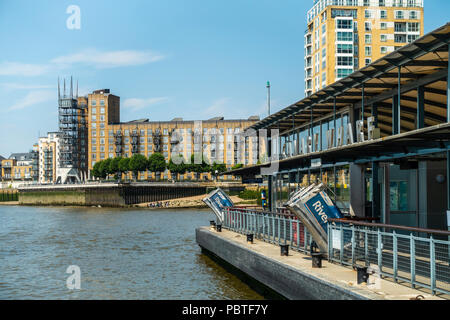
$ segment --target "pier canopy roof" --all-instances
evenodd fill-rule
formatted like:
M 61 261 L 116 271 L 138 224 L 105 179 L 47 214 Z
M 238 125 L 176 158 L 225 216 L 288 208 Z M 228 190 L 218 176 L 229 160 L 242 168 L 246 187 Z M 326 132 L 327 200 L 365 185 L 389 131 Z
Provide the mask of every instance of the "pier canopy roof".
M 388 118 L 392 115 L 392 97 L 397 94 L 400 84 L 402 113 L 401 124 L 402 129 L 411 130 L 415 128 L 415 108 L 417 97 L 415 88 L 423 84 L 426 96 L 426 105 L 427 125 L 433 125 L 447 121 L 447 87 L 448 49 L 450 38 L 450 23 L 447 24 L 425 35 L 414 42 L 399 49 L 370 64 L 365 67 L 280 111 L 252 125 L 249 129 L 279 129 L 281 133 L 310 122 L 312 117 L 316 119 L 333 112 L 335 105 L 337 109 L 351 105 L 357 108 L 361 108 L 363 99 L 365 106 L 369 107 L 375 104 L 377 108 L 381 110 L 379 126 L 383 135 L 391 135 L 391 123 Z M 365 109 L 370 117 L 370 108 Z
M 250 166 L 224 173 L 228 175 L 249 175 L 260 174 L 260 169 L 277 163 L 280 171 L 311 167 L 311 160 L 318 160 L 321 165 L 348 162 L 360 162 L 383 161 L 442 152 L 450 149 L 450 112 L 448 105 L 450 87 L 448 82 L 449 74 L 448 64 L 450 37 L 450 22 L 443 26 L 425 35 L 414 42 L 391 53 L 344 78 L 290 106 L 250 126 L 247 131 L 264 129 L 269 130 L 279 130 L 279 136 L 286 136 L 296 132 L 299 128 L 312 127 L 317 120 L 330 118 L 338 111 L 352 110 L 351 121 L 355 130 L 356 120 L 366 119 L 371 116 L 376 116 L 376 127 L 380 129 L 380 139 L 376 139 L 342 146 L 333 146 L 321 151 L 308 153 L 298 152 L 285 159 L 274 161 L 273 155 L 271 164 L 265 164 Z M 367 129 L 364 125 L 363 129 L 367 138 Z
M 271 166 L 276 166 L 278 172 L 283 171 L 287 171 L 300 168 L 310 168 L 312 161 L 319 160 L 321 165 L 329 165 L 346 162 L 365 163 L 375 161 L 384 161 L 409 157 L 426 157 L 431 154 L 440 152 L 450 149 L 450 123 L 446 123 L 430 127 L 416 130 L 388 137 L 357 143 L 322 151 L 299 155 L 265 164 L 245 167 L 224 173 L 238 176 L 251 175 L 260 175 L 263 169 L 267 169 Z

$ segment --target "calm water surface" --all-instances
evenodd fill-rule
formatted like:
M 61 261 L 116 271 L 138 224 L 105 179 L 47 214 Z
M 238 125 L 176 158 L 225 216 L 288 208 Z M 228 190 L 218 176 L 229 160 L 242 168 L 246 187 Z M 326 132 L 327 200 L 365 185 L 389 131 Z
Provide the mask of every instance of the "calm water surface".
M 186 299 L 190 300 L 203 299 L 259 299 L 263 298 L 239 280 L 202 254 L 195 240 L 195 227 L 208 225 L 213 216 L 209 210 L 166 210 L 156 211 L 90 208 L 48 208 L 0 206 L 0 299 L 156 299 L 173 300 Z M 71 265 L 78 265 L 81 270 L 81 290 L 72 291 L 66 288 L 67 268 Z

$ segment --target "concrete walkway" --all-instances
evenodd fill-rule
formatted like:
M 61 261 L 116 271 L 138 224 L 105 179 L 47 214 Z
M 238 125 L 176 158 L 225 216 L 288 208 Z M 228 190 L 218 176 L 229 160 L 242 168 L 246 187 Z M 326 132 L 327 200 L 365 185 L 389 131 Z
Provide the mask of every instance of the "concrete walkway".
M 213 247 L 204 241 L 207 250 L 212 252 L 241 270 L 246 261 L 235 260 L 240 263 L 233 263 L 233 258 L 229 248 L 223 249 L 224 253 L 222 256 L 221 247 L 234 246 L 239 255 L 252 254 L 247 257 L 250 266 L 255 258 L 259 259 L 263 258 L 269 264 L 279 267 L 283 270 L 294 271 L 302 275 L 305 287 L 309 287 L 313 281 L 317 287 L 324 285 L 324 289 L 329 286 L 336 296 L 342 294 L 343 297 L 335 296 L 336 299 L 357 299 L 382 300 L 411 300 L 419 297 L 424 300 L 446 300 L 439 297 L 390 281 L 371 276 L 368 284 L 357 285 L 357 272 L 352 269 L 335 264 L 332 264 L 325 260 L 321 261 L 323 268 L 319 269 L 312 268 L 312 258 L 290 249 L 288 257 L 280 257 L 280 247 L 256 239 L 253 244 L 248 244 L 245 236 L 226 230 L 220 233 L 205 227 L 197 230 L 197 241 L 199 237 L 199 233 L 203 233 L 207 242 L 222 241 Z M 257 278 L 261 271 L 249 266 L 249 270 L 242 270 L 252 277 L 290 299 L 288 294 L 281 292 L 275 288 L 277 279 L 273 279 L 274 283 L 263 283 L 271 281 L 269 276 L 264 282 Z M 259 260 L 258 267 L 264 268 Z M 308 291 L 314 291 L 314 284 Z M 325 299 L 330 299 L 329 295 L 324 295 Z M 272 271 L 267 269 L 261 273 Z M 315 299 L 318 299 L 317 294 L 315 291 Z M 378 285 L 374 284 L 377 279 Z M 333 294 L 330 298 L 334 299 Z M 280 278 L 280 282 L 284 281 Z
M 19 201 L 11 201 L 7 202 L 0 202 L 0 207 L 1 205 L 8 206 L 12 206 L 19 205 Z

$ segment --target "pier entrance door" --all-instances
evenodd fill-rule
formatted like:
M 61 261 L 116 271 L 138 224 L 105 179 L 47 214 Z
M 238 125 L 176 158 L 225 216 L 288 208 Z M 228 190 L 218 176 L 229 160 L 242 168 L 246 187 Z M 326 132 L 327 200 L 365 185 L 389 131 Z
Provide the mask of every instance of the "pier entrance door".
M 385 188 L 387 187 L 388 194 L 387 192 L 385 199 L 386 213 L 387 223 L 395 225 L 399 225 L 413 227 L 418 227 L 419 190 L 418 185 L 418 168 L 405 168 L 399 165 L 391 164 L 384 168 L 389 171 L 385 176 Z

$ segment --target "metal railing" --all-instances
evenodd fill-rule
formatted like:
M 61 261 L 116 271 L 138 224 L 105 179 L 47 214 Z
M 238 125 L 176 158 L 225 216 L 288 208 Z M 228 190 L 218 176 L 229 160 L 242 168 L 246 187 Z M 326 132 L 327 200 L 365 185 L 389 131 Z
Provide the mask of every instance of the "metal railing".
M 293 250 L 309 254 L 311 249 L 312 237 L 303 224 L 295 217 L 287 213 L 276 213 L 264 211 L 258 211 L 253 209 L 235 208 L 227 208 L 224 213 L 224 217 L 223 228 L 242 234 L 253 234 L 255 238 L 272 244 L 281 245 L 289 245 Z
M 378 266 L 381 277 L 391 278 L 396 282 L 408 283 L 413 288 L 420 287 L 429 289 L 434 294 L 439 293 L 450 294 L 450 232 L 444 231 L 414 228 L 407 227 L 350 221 L 342 221 L 330 219 L 336 223 L 328 223 L 328 257 L 330 261 L 353 267 L 374 265 Z
M 331 219 L 328 225 L 328 258 L 330 262 L 352 267 L 378 266 L 382 277 L 391 278 L 398 283 L 408 284 L 415 289 L 420 287 L 429 289 L 433 295 L 440 293 L 450 295 L 450 232 L 362 222 L 355 220 L 335 220 Z M 253 234 L 255 238 L 276 245 L 289 245 L 291 249 L 309 255 L 311 251 L 312 236 L 300 220 L 286 210 L 278 210 L 278 213 L 233 207 L 225 209 L 224 214 L 223 228 L 244 235 Z

